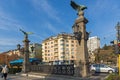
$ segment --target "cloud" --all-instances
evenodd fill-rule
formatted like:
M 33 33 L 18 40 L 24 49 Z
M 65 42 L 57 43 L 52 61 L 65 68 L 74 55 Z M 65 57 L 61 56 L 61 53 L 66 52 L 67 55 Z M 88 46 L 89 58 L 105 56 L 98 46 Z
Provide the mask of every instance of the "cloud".
M 34 8 L 40 12 L 41 12 L 41 9 L 50 17 L 55 20 L 56 20 L 61 23 L 61 19 L 57 16 L 58 14 L 56 9 L 55 11 L 55 8 L 50 5 L 50 2 L 49 4 L 47 0 L 32 0 L 32 5 L 33 3 Z
M 18 32 L 19 28 L 22 28 L 22 25 L 20 24 L 19 23 L 17 20 L 12 17 L 11 16 L 10 14 L 4 11 L 4 8 L 3 10 L 1 5 L 0 7 L 0 52 L 7 51 L 11 49 L 15 49 L 13 48 L 16 47 L 17 44 L 21 42 L 22 41 L 20 41 L 16 38 L 15 37 L 17 36 L 12 37 L 13 34 L 14 36 L 14 33 Z M 2 37 L 3 36 L 5 37 Z
M 58 33 L 58 30 L 56 29 L 55 28 L 53 25 L 48 22 L 46 24 L 47 28 L 55 34 Z
M 16 39 L 11 38 L 13 39 L 9 38 L 0 38 L 0 52 L 4 52 L 12 49 L 15 49 L 17 44 L 21 42 L 20 41 Z
M 19 43 L 20 41 L 16 39 L 11 38 L 13 39 L 9 38 L 0 38 L 0 45 L 3 46 L 12 46 Z
M 8 12 L 6 12 L 1 6 L 0 9 L 0 30 L 14 31 L 17 31 L 19 29 L 17 28 L 22 28 L 24 26 L 20 24 L 19 23 L 16 19 L 15 19 L 12 17 L 11 16 Z

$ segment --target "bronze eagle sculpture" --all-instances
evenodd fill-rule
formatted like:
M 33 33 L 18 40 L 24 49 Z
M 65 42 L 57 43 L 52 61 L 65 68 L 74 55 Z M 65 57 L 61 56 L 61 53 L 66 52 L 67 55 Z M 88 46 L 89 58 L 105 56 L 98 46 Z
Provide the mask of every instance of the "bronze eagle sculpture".
M 73 0 L 71 0 L 70 6 L 71 5 L 73 9 L 77 10 L 79 12 L 85 10 L 83 9 L 87 9 L 87 7 L 83 5 L 80 5 L 76 4 Z

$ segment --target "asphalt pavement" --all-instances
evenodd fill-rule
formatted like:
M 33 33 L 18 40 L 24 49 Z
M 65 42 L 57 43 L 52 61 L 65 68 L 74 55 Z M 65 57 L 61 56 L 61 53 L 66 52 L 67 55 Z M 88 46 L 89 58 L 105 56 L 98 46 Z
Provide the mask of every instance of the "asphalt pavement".
M 45 76 L 38 75 L 40 76 L 32 75 L 32 74 L 28 76 L 25 76 L 13 74 L 8 74 L 7 80 L 104 80 L 104 78 L 109 74 L 105 74 L 104 73 L 100 74 L 96 74 L 92 76 L 88 77 L 90 78 L 86 78 L 72 77 L 67 77 L 67 78 L 64 76 L 55 76 L 57 75 L 53 76 L 48 76 L 50 77 L 43 75 Z M 4 80 L 4 79 L 0 77 L 0 80 Z

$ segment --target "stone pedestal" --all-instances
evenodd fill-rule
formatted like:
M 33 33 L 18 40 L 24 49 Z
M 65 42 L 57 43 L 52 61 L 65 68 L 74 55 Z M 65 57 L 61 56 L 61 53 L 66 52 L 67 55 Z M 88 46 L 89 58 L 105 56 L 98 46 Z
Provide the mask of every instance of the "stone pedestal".
M 81 32 L 82 33 L 81 38 L 82 39 L 78 40 L 77 51 L 76 55 L 75 68 L 75 76 L 87 77 L 89 73 L 89 61 L 88 54 L 87 43 L 88 35 L 86 31 L 86 26 L 85 26 L 88 21 L 84 16 L 84 12 L 82 11 L 81 10 L 78 14 L 78 18 L 77 18 L 73 27 L 74 28 L 74 32 Z

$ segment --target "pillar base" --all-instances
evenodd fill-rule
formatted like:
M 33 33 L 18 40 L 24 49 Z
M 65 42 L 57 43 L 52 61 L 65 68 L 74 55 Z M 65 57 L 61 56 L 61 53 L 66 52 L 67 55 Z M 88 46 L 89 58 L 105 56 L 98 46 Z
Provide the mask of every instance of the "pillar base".
M 74 76 L 79 77 L 89 77 L 90 76 L 89 73 L 90 72 L 89 69 L 89 64 L 86 62 L 79 62 L 78 64 L 78 61 L 74 67 L 75 71 L 74 69 Z

